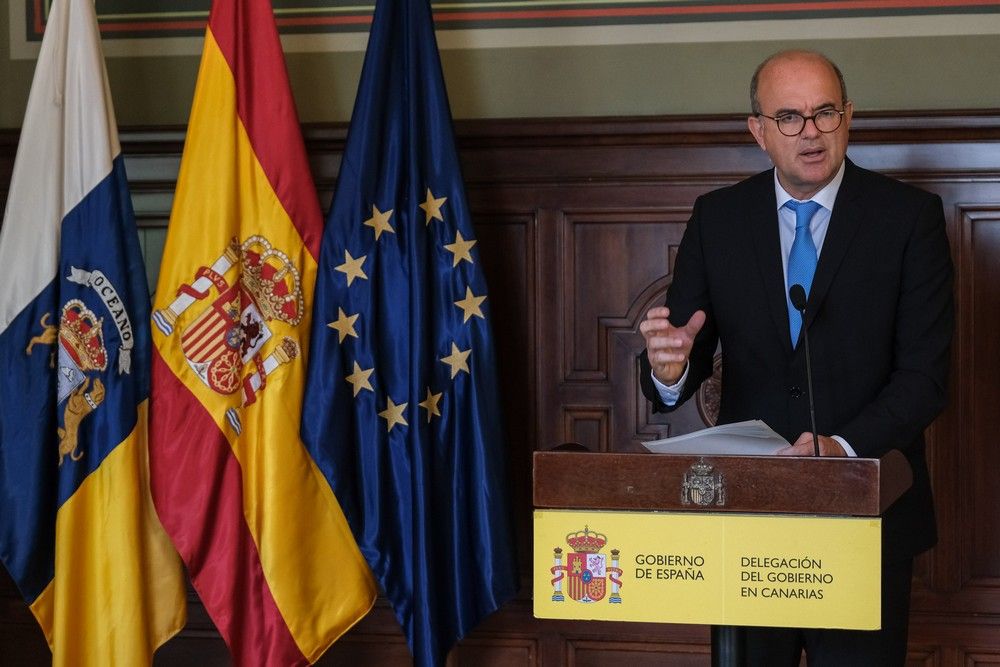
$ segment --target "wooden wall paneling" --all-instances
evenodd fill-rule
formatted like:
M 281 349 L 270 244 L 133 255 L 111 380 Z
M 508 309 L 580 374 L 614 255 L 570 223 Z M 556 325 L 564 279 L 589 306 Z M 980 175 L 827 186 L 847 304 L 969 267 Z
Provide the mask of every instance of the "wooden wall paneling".
M 630 451 L 647 439 L 699 428 L 703 422 L 695 404 L 668 415 L 653 415 L 638 390 L 635 354 L 643 345 L 637 327 L 648 307 L 662 303 L 683 226 L 696 196 L 769 167 L 766 157 L 747 134 L 744 117 L 541 119 L 458 121 L 456 128 L 479 254 L 489 285 L 489 304 L 505 411 L 522 588 L 519 595 L 475 630 L 450 656 L 449 665 L 708 664 L 708 628 L 695 626 L 537 620 L 530 613 L 531 544 L 530 461 L 531 452 L 574 440 L 595 451 Z M 1000 491 L 994 480 L 1000 457 L 992 441 L 1000 423 L 994 412 L 1000 397 L 1000 260 L 1000 111 L 996 112 L 874 113 L 854 118 L 850 156 L 861 165 L 900 178 L 942 195 L 956 267 L 957 327 L 950 406 L 928 431 L 929 463 L 938 504 L 940 545 L 917 560 L 908 664 L 950 666 L 1000 663 Z M 154 285 L 185 134 L 178 128 L 136 128 L 121 133 L 150 282 Z M 381 598 L 372 612 L 330 649 L 320 664 L 410 664 L 405 641 L 387 601 Z M 48 664 L 45 641 L 7 575 L 0 573 L 0 655 L 18 665 Z M 228 653 L 192 591 L 188 627 L 157 654 L 157 665 L 228 664 Z M 307 127 L 306 142 L 323 209 L 329 208 L 347 128 L 337 125 Z M 0 132 L 0 201 L 5 201 L 18 133 Z
M 967 364 L 961 364 L 960 405 L 968 406 L 967 422 L 961 437 L 972 445 L 962 450 L 970 456 L 961 463 L 960 473 L 975 470 L 1000 470 L 1000 450 L 991 444 L 995 442 L 995 434 L 1000 433 L 1000 413 L 996 400 L 1000 393 L 1000 307 L 1000 202 L 992 206 L 969 206 L 960 208 L 961 215 L 963 260 L 960 269 L 969 288 L 968 299 L 961 311 L 963 321 L 959 330 L 972 337 Z M 973 537 L 967 567 L 963 569 L 964 585 L 973 584 L 1000 586 L 1000 531 L 993 530 L 988 519 L 996 515 L 1000 504 L 1000 486 L 986 475 L 973 475 L 962 499 L 971 511 L 967 514 Z
M 548 641 L 541 665 L 563 665 L 592 664 L 629 666 L 639 664 L 673 665 L 675 656 L 688 661 L 679 664 L 709 665 L 709 631 L 703 626 L 633 623 L 563 621 L 535 621 L 536 631 L 542 632 Z M 693 655 L 696 662 L 689 662 Z
M 601 451 L 624 451 L 636 449 L 638 440 L 667 434 L 662 426 L 651 428 L 646 421 L 638 429 L 640 411 L 645 417 L 646 407 L 635 382 L 635 356 L 645 347 L 637 326 L 651 306 L 662 304 L 671 271 L 671 258 L 676 252 L 690 209 L 686 207 L 671 207 L 654 210 L 643 208 L 621 208 L 628 203 L 623 197 L 607 209 L 573 210 L 564 214 L 561 252 L 566 269 L 562 329 L 575 332 L 563 350 L 564 375 L 560 379 L 565 400 L 609 413 L 611 418 Z
M 533 429 L 536 400 L 534 374 L 537 358 L 532 342 L 536 316 L 535 253 L 537 226 L 534 215 L 530 212 L 503 214 L 473 211 L 477 245 L 489 289 L 487 303 L 494 339 L 509 452 L 507 459 L 511 466 L 510 486 L 519 558 L 522 571 L 526 573 L 530 564 L 531 506 L 531 476 L 517 474 L 516 462 L 529 459 L 536 446 Z
M 914 607 L 933 617 L 971 614 L 974 610 L 997 615 L 1000 602 L 1000 559 L 998 491 L 994 480 L 978 471 L 995 470 L 1000 462 L 989 431 L 997 425 L 995 413 L 1000 386 L 995 375 L 1000 363 L 1000 350 L 995 337 L 1000 300 L 998 285 L 1000 198 L 994 184 L 975 174 L 962 178 L 939 176 L 936 183 L 921 182 L 922 186 L 943 194 L 956 270 L 956 335 L 954 343 L 949 407 L 930 429 L 929 450 L 939 521 L 940 541 L 936 548 L 919 559 L 918 565 L 926 565 L 926 577 L 919 566 L 914 591 Z
M 908 652 L 911 659 L 920 656 L 930 656 L 934 664 L 946 667 L 967 665 L 967 655 L 976 655 L 981 660 L 1000 662 L 1000 643 L 996 627 L 996 621 L 987 617 L 977 619 L 970 615 L 953 615 L 951 619 L 943 618 L 930 619 L 922 614 L 911 620 L 909 648 Z
M 592 452 L 604 452 L 609 451 L 610 433 L 610 409 L 606 407 L 595 407 L 587 405 L 563 405 L 563 416 L 564 424 L 563 431 L 566 441 L 582 445 Z
M 533 342 L 537 356 L 534 378 L 538 400 L 536 407 L 536 436 L 537 448 L 544 450 L 572 440 L 565 430 L 565 423 L 560 414 L 562 399 L 559 392 L 559 383 L 551 379 L 563 377 L 563 359 L 560 351 L 565 347 L 566 332 L 559 326 L 560 322 L 558 315 L 562 306 L 561 292 L 565 273 L 562 267 L 559 237 L 562 226 L 560 211 L 542 207 L 536 210 L 538 229 L 538 240 L 536 269 L 537 319 Z
M 702 644 L 642 643 L 611 641 L 605 642 L 590 640 L 570 641 L 567 664 L 576 667 L 604 667 L 608 665 L 628 665 L 632 667 L 699 667 L 705 665 L 710 659 L 710 650 Z
M 564 327 L 574 333 L 563 352 L 566 372 L 563 381 L 608 382 L 611 375 L 609 349 L 613 328 L 634 328 L 635 324 L 626 318 L 628 308 L 645 289 L 663 275 L 671 246 L 679 243 L 687 217 L 686 211 L 681 211 L 671 219 L 662 211 L 627 210 L 599 210 L 566 212 L 563 218 L 563 261 L 566 268 L 564 278 Z
M 974 652 L 964 652 L 961 657 L 964 658 L 964 665 L 968 667 L 976 667 L 980 665 L 996 665 L 1000 664 L 1000 654 L 992 652 L 988 653 L 980 653 Z
M 941 652 L 938 648 L 933 648 L 925 650 L 910 648 L 906 658 L 906 667 L 938 667 L 941 663 Z
M 449 657 L 449 665 L 474 665 L 478 667 L 505 667 L 511 665 L 523 665 L 527 667 L 537 664 L 538 654 L 537 640 L 533 639 L 475 638 L 470 638 L 459 646 Z

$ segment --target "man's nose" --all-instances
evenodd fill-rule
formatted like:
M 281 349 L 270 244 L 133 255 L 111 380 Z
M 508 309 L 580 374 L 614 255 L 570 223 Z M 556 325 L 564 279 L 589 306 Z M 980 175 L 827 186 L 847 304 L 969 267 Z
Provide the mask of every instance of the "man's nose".
M 821 134 L 816 124 L 814 117 L 804 119 L 804 127 L 803 128 L 800 133 L 801 135 L 812 136 L 816 136 Z

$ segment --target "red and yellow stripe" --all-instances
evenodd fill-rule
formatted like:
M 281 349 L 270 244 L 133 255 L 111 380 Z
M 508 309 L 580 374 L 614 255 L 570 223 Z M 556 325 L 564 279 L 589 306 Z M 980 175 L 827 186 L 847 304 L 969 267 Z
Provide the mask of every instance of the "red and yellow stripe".
M 239 663 L 296 664 L 313 661 L 370 609 L 375 597 L 374 583 L 330 487 L 298 437 L 310 330 L 308 314 L 295 326 L 276 319 L 266 322 L 273 336 L 263 354 L 287 336 L 297 342 L 301 354 L 272 373 L 255 401 L 241 409 L 242 430 L 239 435 L 226 424 L 225 410 L 240 406 L 240 392 L 225 396 L 210 389 L 189 366 L 180 345 L 183 334 L 219 294 L 216 289 L 179 315 L 169 336 L 154 327 L 152 450 L 153 497 L 163 522 L 188 567 L 198 593 Z M 323 226 L 271 10 L 267 0 L 216 0 L 211 11 L 154 308 L 167 309 L 181 285 L 190 284 L 200 268 L 211 265 L 233 239 L 262 236 L 288 256 L 300 272 L 305 314 L 310 312 Z M 224 275 L 231 286 L 238 279 L 239 266 Z

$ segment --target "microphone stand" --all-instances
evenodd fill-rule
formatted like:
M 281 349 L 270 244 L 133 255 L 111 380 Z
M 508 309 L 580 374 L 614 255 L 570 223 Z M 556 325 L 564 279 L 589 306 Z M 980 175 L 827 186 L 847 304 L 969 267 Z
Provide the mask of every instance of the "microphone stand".
M 803 322 L 803 333 L 806 358 L 808 398 L 811 423 L 813 433 L 814 455 L 819 458 L 820 454 L 815 415 L 813 392 L 813 382 L 812 378 L 808 331 Z M 805 316 L 803 311 L 803 321 Z
M 819 445 L 815 415 L 813 392 L 813 383 L 811 367 L 811 357 L 809 345 L 808 329 L 805 314 L 807 302 L 804 288 L 798 284 L 794 284 L 789 290 L 789 297 L 794 308 L 800 312 L 802 319 L 802 331 L 805 348 L 807 377 L 807 383 L 809 410 L 813 437 L 814 453 L 816 457 L 820 456 Z
M 746 660 L 745 636 L 742 628 L 731 626 L 711 626 L 711 643 L 712 667 L 742 667 Z M 805 324 L 805 313 L 807 300 L 804 288 L 796 283 L 789 289 L 789 297 L 794 308 L 800 312 L 802 317 L 802 332 L 805 346 L 809 410 L 813 437 L 814 453 L 816 457 L 820 456 L 813 395 L 813 384 L 811 366 L 811 356 L 808 338 L 808 329 Z

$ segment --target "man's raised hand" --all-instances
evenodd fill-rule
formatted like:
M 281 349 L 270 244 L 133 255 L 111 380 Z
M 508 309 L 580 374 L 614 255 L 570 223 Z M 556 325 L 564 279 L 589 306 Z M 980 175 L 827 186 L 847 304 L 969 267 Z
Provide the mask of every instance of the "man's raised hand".
M 674 327 L 668 319 L 670 311 L 665 307 L 655 307 L 648 312 L 646 318 L 640 325 L 640 331 L 645 339 L 648 357 L 654 374 L 659 381 L 667 385 L 674 385 L 683 375 L 695 337 L 705 323 L 706 316 L 703 310 L 697 310 L 683 327 Z

